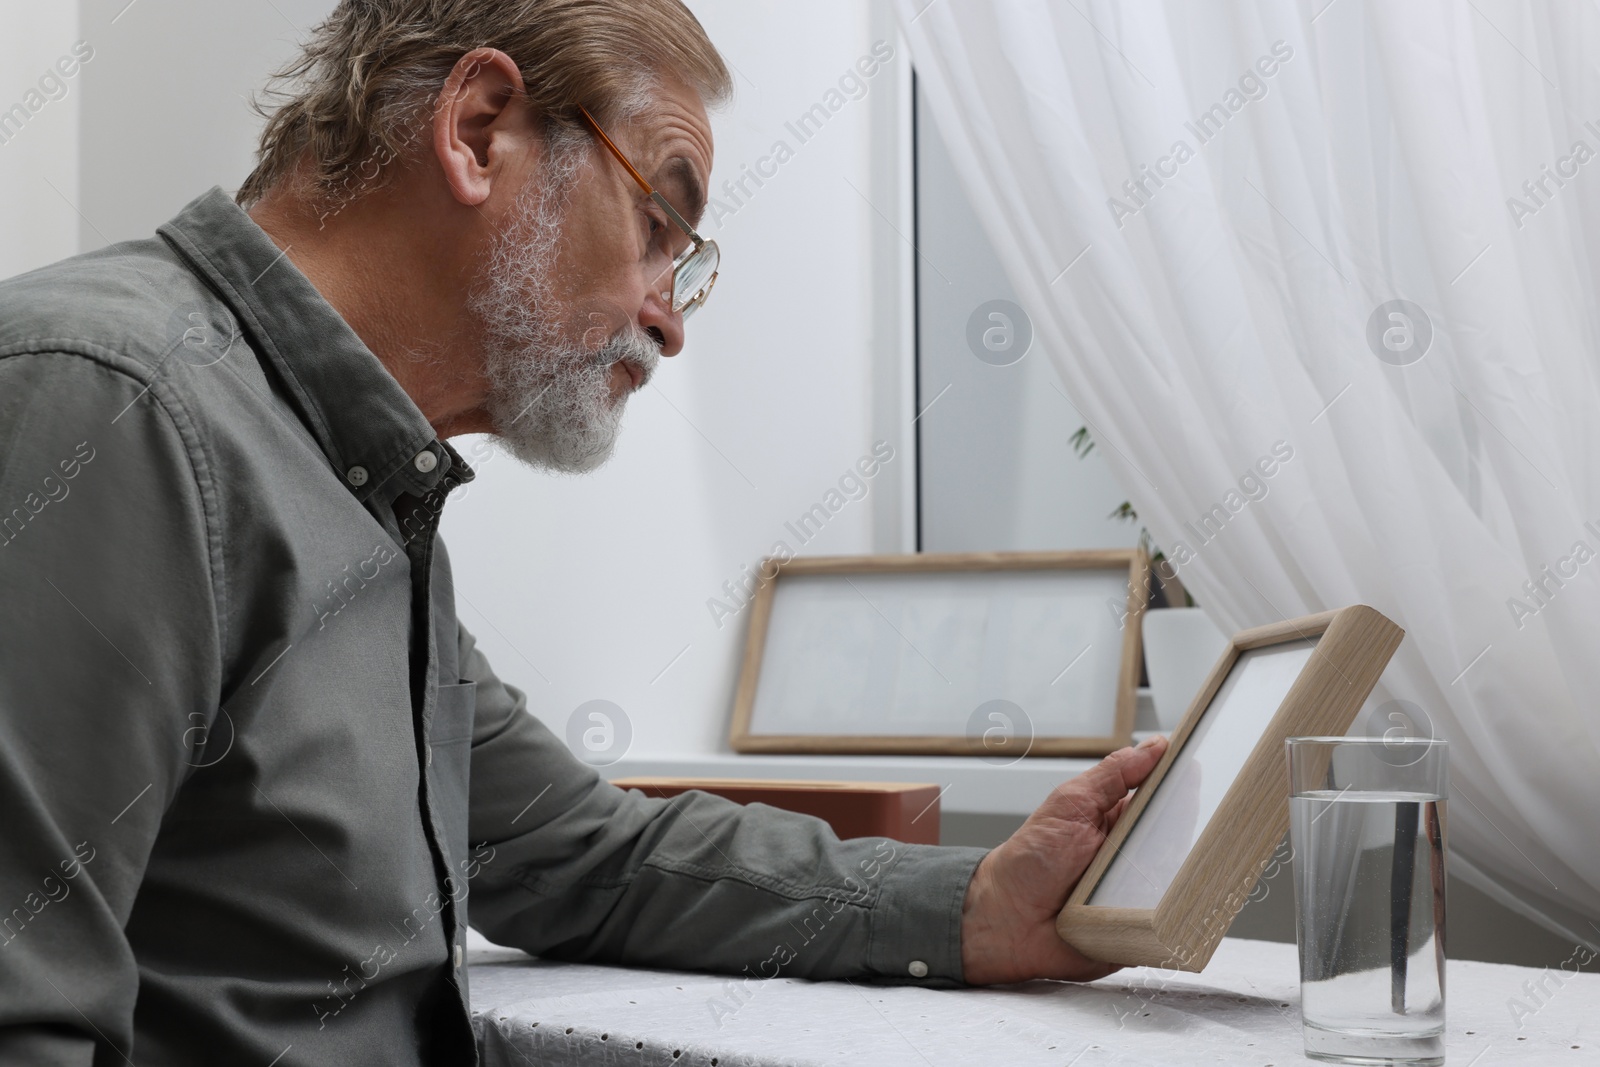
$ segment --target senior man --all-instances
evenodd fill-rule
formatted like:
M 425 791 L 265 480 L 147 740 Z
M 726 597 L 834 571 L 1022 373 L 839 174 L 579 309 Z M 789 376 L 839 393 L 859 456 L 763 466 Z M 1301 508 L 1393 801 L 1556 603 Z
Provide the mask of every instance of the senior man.
M 1012 838 L 992 851 L 838 839 L 817 819 L 691 793 L 671 802 L 609 786 L 525 709 L 524 693 L 500 680 L 456 617 L 449 562 L 436 531 L 444 498 L 474 475 L 446 439 L 485 431 L 524 462 L 559 471 L 591 470 L 610 453 L 626 398 L 683 345 L 683 321 L 710 291 L 714 250 L 694 234 L 713 160 L 706 108 L 728 95 L 728 73 L 694 17 L 675 0 L 346 0 L 312 36 L 263 132 L 258 165 L 234 199 L 213 187 L 146 239 L 109 246 L 0 283 L 0 872 L 0 1063 L 408 1064 L 473 1062 L 463 950 L 468 921 L 494 941 L 548 957 L 730 972 L 960 984 L 1108 974 L 1056 938 L 1052 918 L 1164 744 L 1124 750 L 1057 790 Z

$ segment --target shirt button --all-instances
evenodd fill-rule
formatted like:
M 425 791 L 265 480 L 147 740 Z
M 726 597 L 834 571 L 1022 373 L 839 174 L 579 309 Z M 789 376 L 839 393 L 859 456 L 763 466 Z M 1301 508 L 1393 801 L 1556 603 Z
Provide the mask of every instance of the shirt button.
M 365 484 L 368 480 L 369 475 L 365 467 L 357 465 L 349 468 L 346 474 L 347 480 L 351 485 L 359 487 Z
M 918 960 L 912 960 L 908 966 L 908 970 L 911 975 L 916 978 L 923 978 L 927 976 L 929 972 L 928 966 L 924 961 Z
M 438 466 L 438 457 L 430 450 L 424 450 L 416 455 L 414 459 L 414 466 L 420 473 L 430 473 Z
M 455 968 L 459 969 L 462 965 L 463 954 L 461 945 L 459 943 L 454 946 L 453 953 L 453 963 Z

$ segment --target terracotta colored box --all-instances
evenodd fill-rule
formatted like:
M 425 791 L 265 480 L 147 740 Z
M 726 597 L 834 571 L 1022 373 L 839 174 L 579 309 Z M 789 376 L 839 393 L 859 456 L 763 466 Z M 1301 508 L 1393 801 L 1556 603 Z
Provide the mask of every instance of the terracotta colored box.
M 613 780 L 618 787 L 638 789 L 651 796 L 672 797 L 695 788 L 741 803 L 760 803 L 821 818 L 830 824 L 838 838 L 881 837 L 912 844 L 939 844 L 941 787 L 931 783 L 851 782 L 796 780 L 667 778 L 634 777 Z

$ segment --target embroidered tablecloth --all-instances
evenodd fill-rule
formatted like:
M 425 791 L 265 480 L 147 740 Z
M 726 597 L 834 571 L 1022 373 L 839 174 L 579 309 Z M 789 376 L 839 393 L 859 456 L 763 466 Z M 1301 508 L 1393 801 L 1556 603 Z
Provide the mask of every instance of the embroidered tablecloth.
M 1298 972 L 1294 945 L 1226 938 L 1203 973 L 1195 975 L 1133 967 L 1088 985 L 1039 981 L 1001 988 L 950 990 L 778 978 L 761 982 L 706 975 L 548 962 L 497 947 L 475 950 L 470 974 L 472 1011 L 485 1067 L 627 1064 L 654 1067 L 865 1065 L 1114 1067 L 1228 1064 L 1261 1067 L 1305 1064 L 1298 1011 Z M 1463 1067 L 1600 1065 L 1600 975 L 1450 960 L 1447 973 L 1447 1063 Z

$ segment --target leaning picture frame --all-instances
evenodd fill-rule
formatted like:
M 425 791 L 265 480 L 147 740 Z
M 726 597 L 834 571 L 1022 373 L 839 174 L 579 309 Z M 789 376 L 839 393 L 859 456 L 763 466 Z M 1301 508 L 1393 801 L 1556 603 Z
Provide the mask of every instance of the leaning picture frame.
M 1296 735 L 1342 735 L 1348 730 L 1404 636 L 1404 630 L 1370 606 L 1358 605 L 1239 632 L 1233 637 L 1171 737 L 1168 750 L 1137 791 L 1059 913 L 1056 925 L 1059 936 L 1089 957 L 1104 962 L 1200 972 L 1253 889 L 1289 826 L 1289 809 L 1284 740 Z
M 899 754 L 973 755 L 1004 763 L 1027 756 L 1098 756 L 1130 743 L 1142 657 L 1139 621 L 1151 590 L 1148 558 L 1140 549 L 1048 552 L 1002 552 L 776 558 L 763 561 L 754 595 L 730 728 L 730 745 L 739 753 Z

